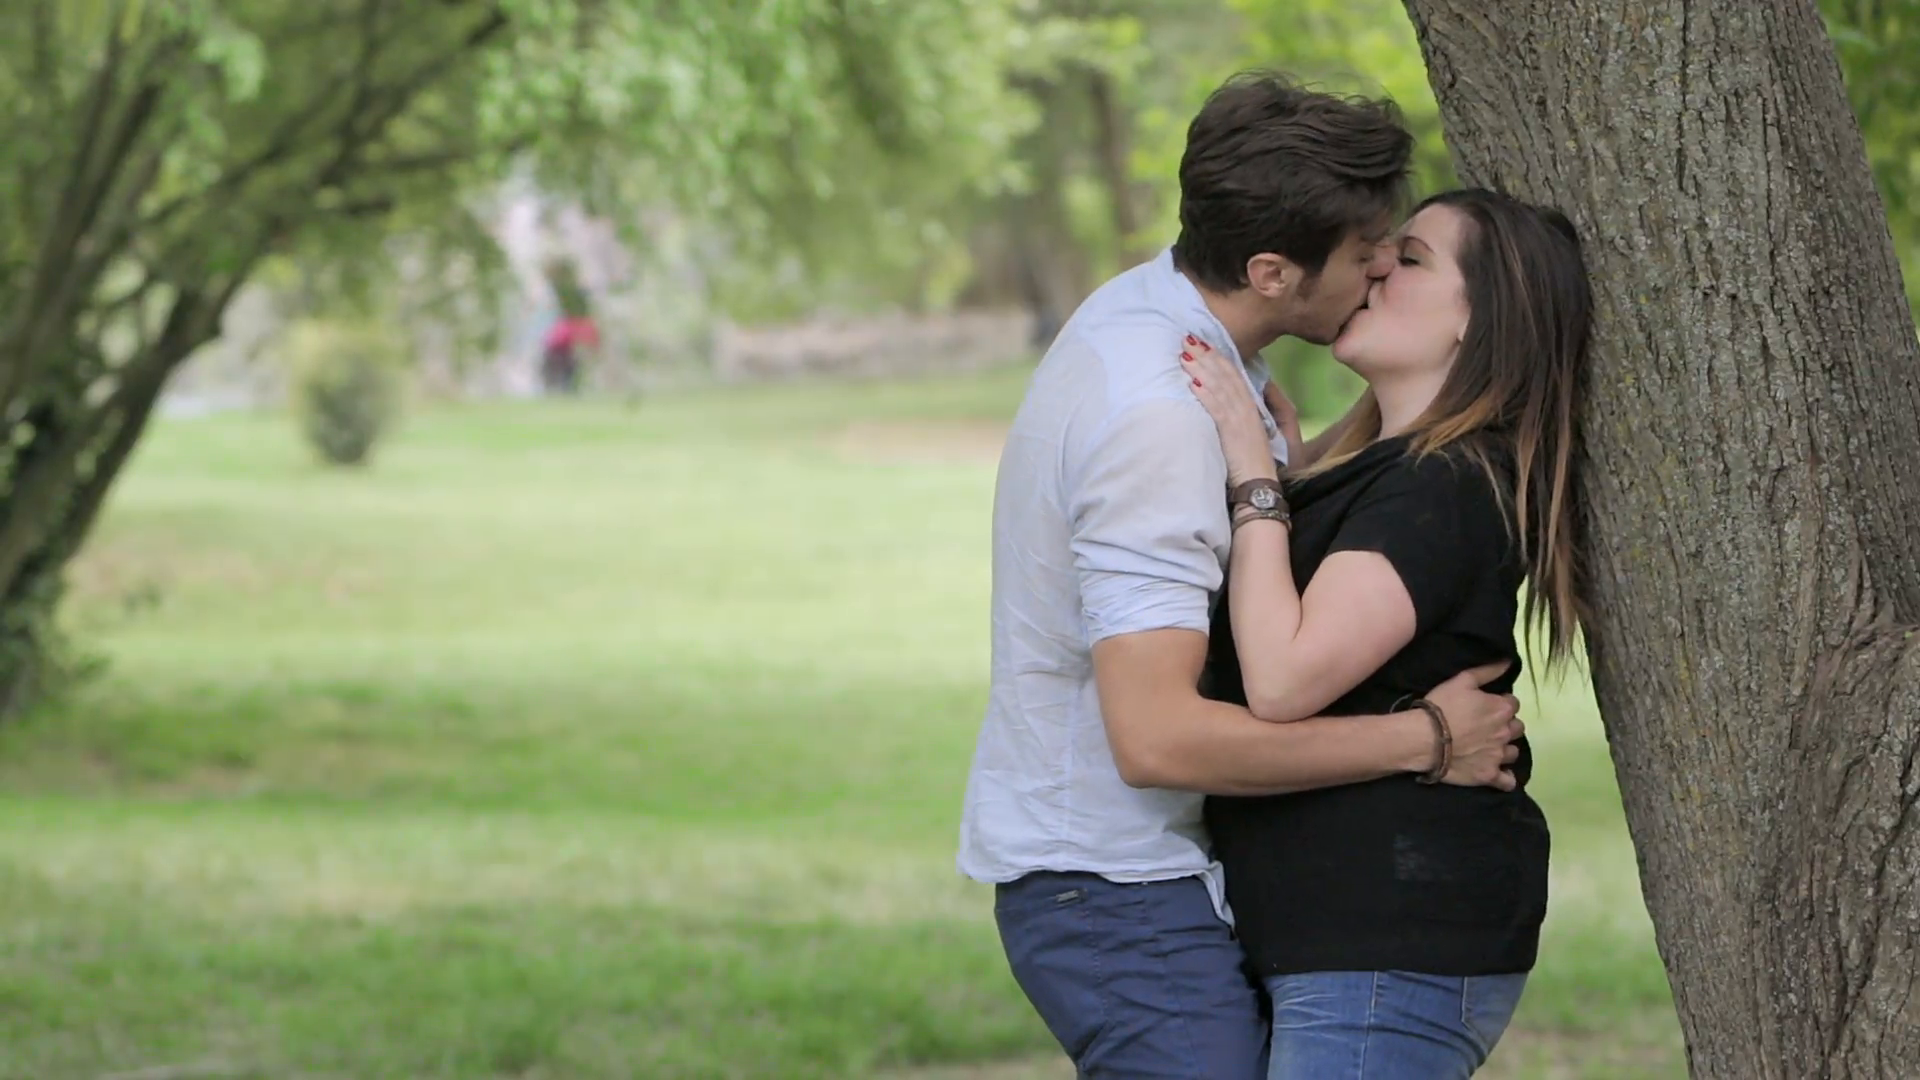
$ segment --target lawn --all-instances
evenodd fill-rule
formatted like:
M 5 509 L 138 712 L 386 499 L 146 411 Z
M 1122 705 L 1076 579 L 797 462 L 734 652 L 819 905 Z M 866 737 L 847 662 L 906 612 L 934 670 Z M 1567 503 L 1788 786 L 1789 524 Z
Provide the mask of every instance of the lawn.
M 232 415 L 160 423 L 131 468 L 74 579 L 69 622 L 111 667 L 75 699 L 0 732 L 0 1080 L 124 1077 L 391 1078 L 765 1078 L 992 1075 L 956 1064 L 1014 1060 L 1000 1075 L 1048 1073 L 1048 1039 L 1004 971 L 984 891 L 952 870 L 957 808 L 985 690 L 987 530 L 996 429 L 1018 400 L 1020 371 L 954 380 L 699 391 L 642 403 L 452 406 L 412 417 L 366 473 L 314 467 L 281 417 Z M 1557 830 L 1552 917 L 1532 991 L 1494 1070 L 1508 1076 L 1678 1076 L 1678 1033 L 1639 894 L 1601 731 L 1583 686 L 1530 702 L 1541 799 Z

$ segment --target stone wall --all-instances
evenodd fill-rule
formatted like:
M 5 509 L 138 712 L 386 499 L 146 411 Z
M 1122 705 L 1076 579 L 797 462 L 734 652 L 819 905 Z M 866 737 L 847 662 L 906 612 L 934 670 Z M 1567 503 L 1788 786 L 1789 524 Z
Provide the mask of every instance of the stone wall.
M 729 382 L 789 379 L 815 375 L 846 376 L 894 376 L 975 371 L 1013 362 L 1032 354 L 1032 319 L 1024 312 L 972 311 L 926 315 L 897 314 L 859 317 L 819 317 L 790 323 L 747 327 L 722 326 L 714 334 L 712 366 L 715 376 Z
M 418 317 L 408 325 L 418 356 L 419 389 L 428 396 L 486 399 L 537 395 L 540 341 L 556 310 L 539 267 L 550 254 L 570 255 L 595 295 L 604 351 L 589 371 L 590 387 L 615 394 L 711 379 L 734 382 L 821 376 L 879 376 L 969 372 L 1032 356 L 1032 318 L 1020 310 L 977 310 L 929 315 L 819 316 L 782 324 L 738 326 L 717 319 L 707 305 L 701 263 L 691 254 L 701 238 L 670 214 L 643 215 L 639 231 L 648 239 L 650 259 L 638 260 L 627 251 L 611 225 L 565 204 L 548 204 L 532 193 L 507 190 L 489 221 L 513 271 L 514 283 L 503 297 L 476 297 L 474 303 L 497 309 L 503 332 L 496 354 L 473 357 L 446 327 Z M 164 406 L 168 412 L 199 412 L 274 405 L 284 399 L 284 369 L 275 352 L 285 316 L 272 293 L 261 285 L 244 289 L 226 315 L 222 336 L 191 358 L 170 384 Z

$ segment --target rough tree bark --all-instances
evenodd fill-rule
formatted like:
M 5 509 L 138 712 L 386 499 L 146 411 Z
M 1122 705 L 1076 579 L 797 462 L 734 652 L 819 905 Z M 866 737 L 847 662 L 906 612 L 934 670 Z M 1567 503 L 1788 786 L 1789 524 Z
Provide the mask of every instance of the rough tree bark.
M 1462 176 L 1565 207 L 1581 227 L 1598 298 L 1599 337 L 1585 419 L 1585 495 L 1597 616 L 1589 630 L 1589 655 L 1658 941 L 1675 993 L 1694 1075 L 1715 1078 L 1912 1077 L 1920 1067 L 1920 916 L 1916 749 L 1920 744 L 1920 486 L 1920 356 L 1892 244 L 1835 57 L 1811 0 L 1408 0 Z

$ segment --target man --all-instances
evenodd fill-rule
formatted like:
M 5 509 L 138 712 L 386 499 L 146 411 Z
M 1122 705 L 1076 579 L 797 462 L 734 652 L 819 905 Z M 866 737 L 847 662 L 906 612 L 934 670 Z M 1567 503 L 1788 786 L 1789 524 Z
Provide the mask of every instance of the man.
M 1310 93 L 1273 74 L 1232 79 L 1211 97 L 1191 125 L 1181 168 L 1181 234 L 1171 250 L 1102 286 L 1070 319 L 1038 368 L 1003 451 L 995 498 L 992 692 L 967 789 L 958 865 L 967 876 L 996 884 L 996 918 L 1015 978 L 1084 1076 L 1250 1080 L 1263 1075 L 1267 1033 L 1257 992 L 1247 980 L 1201 820 L 1203 795 L 1284 793 L 1432 769 L 1439 759 L 1435 727 L 1424 712 L 1273 724 L 1198 695 L 1211 595 L 1221 587 L 1230 539 L 1225 466 L 1211 420 L 1192 396 L 1177 359 L 1189 334 L 1240 360 L 1257 392 L 1268 382 L 1257 352 L 1284 334 L 1329 343 L 1391 264 L 1382 242 L 1404 197 L 1411 140 L 1390 104 Z M 1498 670 L 1465 673 L 1431 693 L 1452 727 L 1451 784 L 1513 786 L 1505 768 L 1520 730 L 1514 700 L 1478 691 Z

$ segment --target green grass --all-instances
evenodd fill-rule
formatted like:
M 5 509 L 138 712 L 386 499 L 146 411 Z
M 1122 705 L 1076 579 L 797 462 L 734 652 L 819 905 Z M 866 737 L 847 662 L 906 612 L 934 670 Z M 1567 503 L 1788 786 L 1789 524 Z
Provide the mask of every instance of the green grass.
M 1025 377 L 1012 371 L 961 380 L 706 391 L 649 400 L 636 410 L 592 403 L 448 408 L 415 417 L 364 474 L 316 468 L 280 417 L 234 416 L 161 423 L 134 463 L 75 578 L 69 621 L 112 660 L 110 675 L 71 702 L 0 734 L 0 1079 L 65 1080 L 173 1064 L 179 1076 L 410 1078 L 855 1077 L 890 1068 L 1044 1053 L 1051 1044 L 1003 969 L 984 891 L 951 867 L 959 797 L 983 700 L 992 426 L 1010 414 Z M 1609 1048 L 1596 1076 L 1673 1075 L 1677 1039 L 1598 725 L 1582 688 L 1532 705 L 1541 797 L 1556 827 L 1554 907 L 1541 963 L 1508 1059 L 1561 1040 Z

